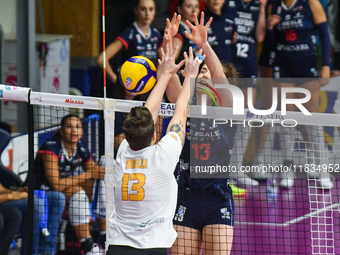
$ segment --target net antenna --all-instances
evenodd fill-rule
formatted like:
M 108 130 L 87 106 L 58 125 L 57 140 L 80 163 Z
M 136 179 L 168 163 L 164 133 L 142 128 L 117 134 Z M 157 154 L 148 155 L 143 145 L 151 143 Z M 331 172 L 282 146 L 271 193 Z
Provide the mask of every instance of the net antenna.
M 106 98 L 106 48 L 105 31 L 105 0 L 102 0 L 102 32 L 103 50 L 103 82 L 104 98 L 104 102 Z M 105 103 L 104 104 L 105 106 Z

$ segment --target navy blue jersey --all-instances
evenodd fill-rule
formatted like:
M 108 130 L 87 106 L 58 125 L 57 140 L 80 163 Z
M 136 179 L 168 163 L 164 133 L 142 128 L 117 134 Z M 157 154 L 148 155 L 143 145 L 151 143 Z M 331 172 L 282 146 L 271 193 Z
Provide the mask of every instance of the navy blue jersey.
M 236 6 L 235 1 L 230 0 L 225 2 L 224 6 L 223 6 L 221 15 L 217 15 L 212 12 L 206 7 L 204 11 L 205 15 L 205 23 L 213 16 L 213 20 L 207 31 L 208 35 L 208 41 L 214 51 L 221 61 L 228 63 L 233 63 L 231 46 L 234 28 L 234 17 L 236 9 L 235 8 Z
M 236 12 L 234 20 L 234 24 L 235 30 L 238 34 L 237 40 L 236 44 L 232 44 L 233 50 L 233 63 L 243 78 L 244 77 L 248 78 L 257 76 L 257 48 L 256 31 L 256 27 L 258 22 L 260 6 L 260 2 L 256 0 L 253 0 L 249 2 L 245 2 L 242 0 L 238 0 L 240 1 L 236 1 Z
M 179 188 L 186 188 L 202 190 L 208 188 L 215 189 L 219 189 L 222 185 L 226 183 L 228 174 L 223 172 L 223 178 L 190 178 L 190 171 L 195 171 L 195 166 L 216 166 L 217 164 L 221 166 L 229 166 L 230 162 L 230 152 L 234 145 L 234 140 L 236 128 L 235 126 L 231 127 L 228 125 L 219 125 L 213 126 L 213 121 L 208 119 L 187 119 L 187 127 L 185 144 L 180 157 L 180 160 L 176 168 L 176 177 L 178 182 Z
M 84 172 L 82 165 L 86 163 L 91 159 L 91 155 L 85 146 L 79 141 L 76 146 L 74 153 L 70 158 L 68 155 L 66 149 L 62 143 L 61 137 L 58 133 L 57 135 L 55 135 L 49 140 L 42 145 L 38 152 L 36 160 L 36 164 L 35 185 L 37 189 L 41 189 L 52 188 L 52 186 L 47 179 L 42 158 L 44 154 L 52 154 L 58 162 L 58 167 L 60 178 L 65 178 L 79 175 Z
M 316 35 L 312 12 L 310 7 L 309 0 L 296 0 L 288 9 L 282 1 L 273 3 L 272 8 L 272 14 L 276 14 L 280 16 L 281 20 L 275 27 L 276 53 L 276 57 L 277 61 L 288 60 L 301 60 L 308 56 L 316 56 Z
M 185 52 L 189 53 L 188 52 L 190 46 L 192 47 L 195 52 L 197 45 L 186 37 L 185 35 L 185 31 L 186 31 L 190 34 L 191 34 L 191 30 L 190 29 L 185 23 L 181 21 L 179 25 L 178 33 L 176 35 L 182 42 L 183 44 L 181 50 L 180 48 L 180 52 L 177 62 L 179 62 L 184 59 L 183 54 Z
M 159 31 L 155 28 L 149 27 L 149 32 L 147 37 L 144 34 L 138 26 L 136 22 L 125 29 L 120 35 L 117 39 L 121 41 L 124 45 L 127 51 L 126 55 L 126 59 L 131 58 L 129 57 L 140 55 L 138 56 L 143 56 L 149 59 L 156 65 L 158 60 L 157 55 L 157 50 L 161 47 L 163 39 Z

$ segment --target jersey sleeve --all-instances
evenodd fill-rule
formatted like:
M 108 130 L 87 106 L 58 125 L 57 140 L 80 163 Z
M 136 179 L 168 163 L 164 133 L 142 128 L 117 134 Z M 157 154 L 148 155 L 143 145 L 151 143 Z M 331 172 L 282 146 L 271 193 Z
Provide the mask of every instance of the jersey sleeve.
M 128 38 L 132 38 L 133 34 L 133 30 L 130 25 L 130 27 L 126 28 L 117 38 L 117 40 L 121 41 L 123 44 L 126 50 L 127 48 L 128 50 L 130 43 L 130 39 Z
M 175 36 L 179 38 L 182 42 L 184 42 L 185 32 L 185 28 L 184 30 L 183 26 L 179 26 L 178 32 Z
M 58 146 L 56 141 L 52 140 L 45 142 L 41 147 L 38 152 L 37 156 L 40 158 L 42 158 L 44 154 L 50 154 L 58 160 Z
M 122 151 L 126 150 L 129 145 L 126 139 L 123 139 L 123 140 L 119 146 L 116 157 L 118 158 Z
M 181 140 L 179 136 L 176 132 L 168 132 L 160 141 L 157 145 L 158 147 L 159 145 L 161 149 L 167 157 L 169 162 L 173 163 L 174 165 L 173 171 L 175 170 L 175 166 L 179 160 L 180 153 L 181 155 L 182 147 Z

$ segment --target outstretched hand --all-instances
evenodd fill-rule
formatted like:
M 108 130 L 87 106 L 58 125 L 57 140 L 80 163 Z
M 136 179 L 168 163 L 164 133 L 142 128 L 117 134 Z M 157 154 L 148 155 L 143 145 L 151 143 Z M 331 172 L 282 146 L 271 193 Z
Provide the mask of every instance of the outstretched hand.
M 185 32 L 185 36 L 190 40 L 196 44 L 199 48 L 202 48 L 202 46 L 206 41 L 207 43 L 207 30 L 211 23 L 213 19 L 212 16 L 204 26 L 204 12 L 201 12 L 201 16 L 200 23 L 198 21 L 197 15 L 196 13 L 192 14 L 194 15 L 194 21 L 195 25 L 191 24 L 187 19 L 186 23 L 191 30 L 192 32 L 190 35 L 186 30 Z
M 201 48 L 199 51 L 196 58 L 194 58 L 193 50 L 192 47 L 189 47 L 189 57 L 188 55 L 185 51 L 184 53 L 185 65 L 185 69 L 183 70 L 181 70 L 181 75 L 182 73 L 183 77 L 190 78 L 196 78 L 197 76 L 200 64 L 201 63 L 197 60 L 201 59 L 197 56 L 201 56 L 203 52 L 203 51 Z M 203 55 L 203 58 L 205 58 L 205 55 Z
M 171 75 L 175 74 L 178 70 L 185 62 L 185 60 L 183 60 L 179 63 L 176 66 L 175 61 L 175 57 L 179 49 L 178 45 L 172 53 L 171 55 L 170 50 L 170 45 L 168 42 L 165 46 L 165 53 L 163 47 L 161 50 L 161 59 L 158 59 L 159 66 L 158 69 L 158 76 L 165 74 L 171 74 Z
M 166 19 L 166 28 L 170 37 L 172 38 L 173 37 L 177 34 L 179 26 L 181 19 L 181 14 L 177 15 L 177 13 L 175 12 L 170 22 L 169 18 Z
M 167 18 L 166 21 L 166 27 L 164 32 L 163 43 L 164 46 L 168 44 L 169 44 L 170 52 L 171 55 L 172 51 L 172 38 L 177 34 L 179 26 L 181 19 L 181 15 L 177 15 L 177 13 L 174 13 L 174 14 L 171 21 Z

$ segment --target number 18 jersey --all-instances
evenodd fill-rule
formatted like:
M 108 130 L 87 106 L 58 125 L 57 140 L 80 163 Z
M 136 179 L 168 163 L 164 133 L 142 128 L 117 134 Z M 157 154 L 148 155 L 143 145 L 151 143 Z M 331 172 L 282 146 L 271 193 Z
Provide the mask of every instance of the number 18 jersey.
M 136 248 L 170 248 L 178 235 L 173 227 L 172 220 L 175 212 L 177 200 L 177 183 L 174 177 L 174 171 L 182 149 L 180 137 L 174 132 L 168 132 L 157 145 L 149 146 L 140 150 L 132 150 L 129 146 L 128 142 L 124 139 L 119 148 L 117 155 L 114 176 L 114 182 L 115 208 L 109 221 L 109 226 L 112 230 L 113 235 L 108 237 L 107 243 L 110 245 L 124 245 Z

